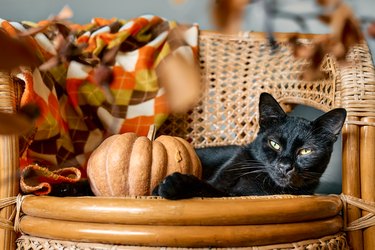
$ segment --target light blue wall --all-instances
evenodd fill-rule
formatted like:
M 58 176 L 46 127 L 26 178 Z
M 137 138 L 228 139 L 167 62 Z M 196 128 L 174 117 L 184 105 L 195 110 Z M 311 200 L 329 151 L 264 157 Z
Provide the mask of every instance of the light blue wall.
M 214 0 L 180 0 L 183 4 L 176 4 L 174 0 L 67 0 L 0 0 L 0 18 L 19 21 L 24 20 L 36 21 L 48 18 L 52 14 L 57 14 L 65 5 L 69 5 L 73 9 L 74 13 L 73 22 L 84 23 L 90 22 L 91 18 L 96 16 L 108 18 L 115 17 L 129 19 L 144 14 L 153 14 L 186 23 L 198 23 L 202 29 L 214 29 L 210 17 L 209 4 Z M 243 26 L 243 30 L 259 31 L 263 31 L 265 18 L 262 3 L 263 0 L 257 3 L 249 5 Z M 317 9 L 314 0 L 279 0 L 280 5 L 280 9 L 298 13 L 308 13 Z M 371 17 L 375 19 L 375 0 L 347 0 L 355 12 L 360 17 Z M 275 30 L 282 32 L 305 32 L 296 23 L 291 20 L 279 18 L 274 20 Z M 330 30 L 317 20 L 306 20 L 310 33 L 325 33 Z M 373 51 L 375 51 L 375 42 L 373 39 L 368 42 Z
M 182 22 L 197 22 L 201 23 L 208 28 L 208 20 L 205 16 L 208 0 L 194 0 L 187 1 L 183 4 L 173 4 L 173 1 L 165 0 L 0 0 L 1 5 L 0 16 L 5 19 L 24 20 L 31 20 L 35 21 L 47 18 L 51 14 L 57 14 L 65 5 L 69 5 L 73 10 L 75 14 L 72 21 L 80 23 L 85 23 L 90 21 L 92 17 L 103 17 L 108 18 L 115 17 L 127 19 L 144 14 L 153 14 L 162 16 L 169 19 L 178 20 Z
M 49 14 L 57 14 L 65 5 L 69 5 L 73 9 L 74 13 L 73 22 L 82 23 L 90 22 L 92 17 L 103 17 L 107 18 L 116 17 L 125 19 L 129 19 L 144 14 L 153 14 L 184 23 L 198 23 L 202 29 L 214 29 L 210 19 L 209 8 L 210 0 L 186 0 L 181 4 L 175 4 L 175 0 L 65 0 L 0 0 L 0 18 L 13 20 L 17 21 L 26 20 L 36 21 L 48 18 Z M 336 143 L 330 166 L 322 179 L 323 182 L 317 192 L 341 193 L 341 157 L 340 153 L 341 143 L 341 139 Z M 262 3 L 251 4 L 247 9 L 245 20 L 243 24 L 243 29 L 249 31 L 263 31 L 265 18 Z M 301 14 L 308 13 L 317 9 L 313 1 L 307 0 L 280 0 L 280 9 Z M 348 0 L 348 2 L 359 17 L 371 17 L 375 19 L 375 0 Z M 292 20 L 278 18 L 274 20 L 275 31 L 286 32 L 305 32 Z M 306 20 L 309 33 L 324 33 L 329 32 L 329 28 L 318 21 L 312 20 Z M 311 119 L 318 117 L 322 112 L 308 108 L 299 106 L 293 113 Z M 371 49 L 375 52 L 375 39 L 368 40 Z

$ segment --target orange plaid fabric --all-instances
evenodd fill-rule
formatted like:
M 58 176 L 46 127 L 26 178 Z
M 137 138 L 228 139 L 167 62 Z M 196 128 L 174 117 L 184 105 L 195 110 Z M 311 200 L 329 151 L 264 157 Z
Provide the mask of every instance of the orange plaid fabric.
M 51 191 L 51 182 L 76 182 L 81 178 L 72 168 L 78 169 L 83 178 L 85 177 L 85 166 L 90 153 L 108 136 L 116 133 L 135 132 L 140 135 L 146 135 L 150 125 L 154 124 L 157 128 L 164 122 L 170 112 L 164 90 L 161 86 L 156 68 L 170 53 L 181 47 L 185 47 L 192 52 L 186 55 L 197 57 L 197 48 L 198 30 L 196 26 L 185 27 L 184 35 L 185 41 L 174 44 L 173 39 L 169 39 L 169 33 L 179 25 L 174 22 L 166 20 L 157 16 L 147 15 L 128 20 L 94 18 L 92 23 L 83 25 L 75 24 L 67 25 L 71 32 L 70 38 L 74 46 L 78 47 L 83 44 L 88 45 L 73 58 L 69 59 L 46 71 L 42 71 L 37 68 L 23 68 L 21 76 L 25 83 L 25 90 L 21 100 L 21 105 L 36 103 L 42 112 L 36 123 L 36 129 L 31 142 L 22 154 L 21 165 L 22 180 L 21 187 L 24 192 L 29 193 L 45 194 Z M 31 37 L 30 41 L 41 61 L 45 62 L 59 55 L 51 38 L 58 27 L 51 25 Z M 94 78 L 95 70 L 100 62 L 90 64 L 80 58 L 98 59 L 108 50 L 117 46 L 120 47 L 111 66 L 113 76 L 108 89 L 95 82 Z M 10 35 L 43 25 L 48 25 L 48 21 L 42 21 L 37 24 L 11 22 L 0 19 L 1 27 Z M 69 168 L 68 175 L 62 176 L 60 171 L 65 168 Z M 30 177 L 28 173 L 34 173 Z

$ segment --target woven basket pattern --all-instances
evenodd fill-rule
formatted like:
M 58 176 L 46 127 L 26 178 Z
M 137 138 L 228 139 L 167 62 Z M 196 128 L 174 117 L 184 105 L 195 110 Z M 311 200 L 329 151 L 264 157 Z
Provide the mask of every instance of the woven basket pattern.
M 340 78 L 338 79 L 337 92 L 338 101 L 341 105 L 341 106 L 346 108 L 349 117 L 375 117 L 375 71 L 372 62 L 371 54 L 367 45 L 363 43 L 361 46 L 357 46 L 352 49 L 348 56 L 348 60 L 352 63 L 342 65 L 340 68 Z
M 266 39 L 252 34 L 234 37 L 210 33 L 200 36 L 200 60 L 203 91 L 200 104 L 187 115 L 173 115 L 161 129 L 159 134 L 170 134 L 183 137 L 189 141 L 196 147 L 249 143 L 256 136 L 257 126 L 258 99 L 261 92 L 271 93 L 278 101 L 284 104 L 304 104 L 325 111 L 341 104 L 335 102 L 335 90 L 338 77 L 335 61 L 327 55 L 321 69 L 326 73 L 326 78 L 318 81 L 305 81 L 300 79 L 307 62 L 303 60 L 296 60 L 293 55 L 291 46 L 285 41 L 279 42 L 277 49 L 272 49 L 267 43 Z M 300 40 L 308 45 L 309 40 Z
M 56 240 L 47 239 L 23 235 L 16 240 L 17 250 L 53 250 L 57 249 L 72 250 L 114 250 L 137 249 L 141 250 L 152 249 L 167 249 L 171 250 L 175 249 L 177 250 L 182 248 L 157 247 L 125 246 L 104 244 L 84 243 Z M 292 243 L 276 245 L 247 247 L 241 248 L 233 248 L 231 249 L 263 250 L 285 250 L 290 249 L 299 250 L 303 250 L 307 249 L 312 250 L 342 250 L 349 249 L 346 241 L 345 234 L 338 234 L 315 240 L 310 240 Z M 209 248 L 212 249 L 224 249 L 222 248 Z M 189 248 L 198 250 L 199 248 Z
M 18 144 L 18 135 L 0 135 L 0 200 L 3 198 L 7 198 L 15 195 L 19 192 L 18 188 L 19 184 L 17 177 L 19 173 L 18 170 L 18 163 L 19 159 L 17 153 L 19 149 Z M 11 84 L 12 80 L 8 72 L 0 72 L 0 112 L 7 113 L 14 113 L 17 107 L 17 102 L 19 95 L 18 89 Z M 3 231 L 0 227 L 0 249 L 9 249 L 16 238 L 16 234 L 9 230 Z M 0 209 L 0 224 L 4 223 L 8 226 L 7 220 L 11 220 L 14 216 L 13 209 L 13 205 L 2 209 Z
M 10 75 L 5 72 L 0 72 L 0 108 L 1 112 L 9 113 L 13 113 L 16 106 L 17 106 L 17 102 L 18 98 L 17 92 L 13 85 L 9 84 L 11 82 Z

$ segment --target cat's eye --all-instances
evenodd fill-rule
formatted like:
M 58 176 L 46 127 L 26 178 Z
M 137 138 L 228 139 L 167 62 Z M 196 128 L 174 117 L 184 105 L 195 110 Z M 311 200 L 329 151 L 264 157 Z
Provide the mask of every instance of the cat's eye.
M 299 150 L 298 154 L 301 155 L 307 155 L 313 152 L 311 151 L 313 150 L 306 148 L 302 148 L 304 149 Z
M 281 147 L 280 144 L 279 144 L 273 140 L 269 140 L 269 145 L 274 149 L 277 151 L 280 151 Z

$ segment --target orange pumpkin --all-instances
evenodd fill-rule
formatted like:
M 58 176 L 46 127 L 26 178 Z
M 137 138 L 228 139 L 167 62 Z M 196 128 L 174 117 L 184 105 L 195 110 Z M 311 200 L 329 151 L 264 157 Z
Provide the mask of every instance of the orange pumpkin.
M 101 143 L 97 149 L 92 153 L 88 161 L 87 172 L 92 191 L 98 196 L 121 196 L 150 195 L 152 191 L 164 177 L 176 171 L 181 173 L 192 174 L 200 178 L 201 176 L 201 163 L 192 146 L 185 140 L 181 138 L 163 135 L 154 140 L 148 138 L 144 136 L 138 136 L 134 133 L 125 133 L 120 135 L 114 135 L 109 137 Z

